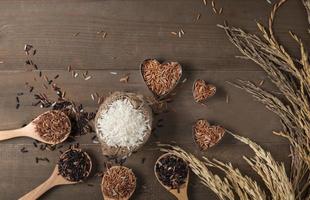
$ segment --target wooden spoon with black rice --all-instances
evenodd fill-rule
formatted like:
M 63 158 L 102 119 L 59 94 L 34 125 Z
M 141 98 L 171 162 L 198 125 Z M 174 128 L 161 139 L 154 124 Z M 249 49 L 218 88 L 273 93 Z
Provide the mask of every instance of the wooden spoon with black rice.
M 160 184 L 176 197 L 179 200 L 188 200 L 187 190 L 188 186 L 189 178 L 189 169 L 188 165 L 183 159 L 178 157 L 175 155 L 170 153 L 166 153 L 159 157 L 155 164 L 154 169 L 155 175 Z
M 91 159 L 88 154 L 80 149 L 73 147 L 62 154 L 51 176 L 43 183 L 36 188 L 19 199 L 20 200 L 32 200 L 37 199 L 41 196 L 47 191 L 53 187 L 61 185 L 76 184 L 81 182 L 88 177 L 91 171 L 92 167 L 92 163 Z

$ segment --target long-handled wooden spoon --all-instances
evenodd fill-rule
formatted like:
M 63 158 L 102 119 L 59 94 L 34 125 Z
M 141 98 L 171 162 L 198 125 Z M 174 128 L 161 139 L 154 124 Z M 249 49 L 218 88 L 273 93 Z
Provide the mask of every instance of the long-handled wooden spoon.
M 56 166 L 51 176 L 44 182 L 36 188 L 25 195 L 18 200 L 35 200 L 37 199 L 50 189 L 56 186 L 63 185 L 76 184 L 80 182 L 70 181 L 68 180 L 61 175 L 60 176 L 58 164 Z M 82 153 L 85 153 L 88 159 L 89 159 L 90 165 L 89 170 L 87 174 L 89 175 L 92 168 L 92 163 L 90 158 L 88 154 L 84 152 Z M 70 149 L 61 154 L 63 155 L 69 151 L 72 149 Z
M 57 165 L 54 170 L 51 176 L 44 182 L 36 188 L 19 199 L 20 200 L 33 200 L 37 199 L 47 191 L 52 188 L 58 185 L 60 185 L 75 184 L 79 182 L 73 182 L 69 181 L 60 175 L 58 169 L 58 165 Z
M 187 174 L 187 178 L 186 176 L 185 183 L 181 185 L 180 185 L 178 189 L 172 189 L 172 188 L 167 186 L 163 184 L 161 180 L 160 180 L 156 171 L 156 164 L 163 158 L 170 155 L 174 155 L 175 154 L 167 153 L 162 155 L 161 155 L 157 160 L 154 167 L 154 172 L 157 179 L 160 184 L 167 190 L 172 194 L 179 200 L 188 200 L 187 189 L 188 189 L 189 175 L 189 171 Z
M 39 119 L 40 119 L 40 117 L 52 111 L 48 111 L 40 115 L 27 125 L 24 127 L 18 129 L 12 130 L 8 130 L 0 131 L 0 141 L 5 140 L 6 140 L 18 137 L 29 137 L 44 143 L 49 144 L 57 144 L 62 142 L 66 140 L 68 137 L 71 131 L 71 126 L 70 119 L 65 115 L 63 116 L 67 117 L 65 119 L 70 126 L 68 129 L 68 132 L 64 135 L 62 139 L 56 142 L 54 141 L 48 141 L 40 136 L 36 129 L 37 124 L 36 126 L 35 121 Z M 56 124 L 55 124 L 56 126 L 58 125 Z M 60 112 L 62 111 L 57 111 Z

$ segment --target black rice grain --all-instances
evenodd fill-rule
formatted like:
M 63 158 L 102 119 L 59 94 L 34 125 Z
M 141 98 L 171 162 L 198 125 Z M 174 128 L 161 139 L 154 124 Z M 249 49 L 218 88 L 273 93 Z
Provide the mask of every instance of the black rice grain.
M 29 151 L 24 147 L 23 147 L 19 150 L 23 153 L 27 153 Z
M 33 142 L 33 145 L 36 149 L 38 146 L 36 142 Z
M 50 162 L 48 158 L 44 157 L 45 158 L 36 157 L 35 160 L 36 158 L 36 163 L 39 163 L 39 161 L 44 161 L 49 163 Z
M 156 163 L 155 168 L 156 174 L 159 179 L 164 185 L 169 187 L 173 189 L 177 189 L 183 184 L 184 184 L 188 175 L 188 166 L 186 162 L 182 159 L 174 155 L 168 155 L 163 157 Z
M 60 175 L 61 175 L 66 179 L 73 182 L 77 182 L 81 181 L 89 176 L 91 169 L 91 161 L 89 157 L 85 151 L 84 153 L 81 149 L 73 148 L 67 151 L 60 156 L 60 158 L 58 162 L 58 168 Z

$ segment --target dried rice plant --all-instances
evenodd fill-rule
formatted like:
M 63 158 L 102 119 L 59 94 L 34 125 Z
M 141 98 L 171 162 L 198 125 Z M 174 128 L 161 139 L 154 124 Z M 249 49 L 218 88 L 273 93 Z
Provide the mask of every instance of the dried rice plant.
M 291 180 L 295 193 L 297 199 L 310 198 L 309 190 L 310 192 L 310 99 L 310 66 L 308 53 L 300 38 L 291 32 L 289 32 L 292 37 L 298 44 L 300 51 L 300 58 L 297 59 L 290 55 L 282 45 L 278 43 L 274 35 L 273 28 L 273 24 L 277 9 L 287 0 L 280 0 L 279 3 L 275 4 L 271 13 L 269 20 L 269 26 L 267 29 L 259 23 L 256 23 L 262 35 L 262 38 L 256 35 L 248 33 L 239 28 L 231 27 L 226 24 L 218 26 L 224 29 L 230 41 L 237 47 L 244 57 L 253 61 L 261 67 L 267 74 L 270 79 L 277 87 L 286 100 L 282 100 L 273 94 L 262 89 L 251 82 L 239 80 L 235 85 L 245 90 L 251 94 L 268 108 L 280 117 L 284 130 L 276 134 L 287 138 L 291 145 L 291 154 L 292 158 L 291 167 Z
M 244 156 L 244 158 L 256 173 L 258 173 L 271 193 L 272 199 L 277 200 L 294 200 L 294 191 L 290 181 L 286 173 L 285 168 L 283 163 L 277 163 L 273 158 L 269 151 L 267 152 L 261 147 L 257 144 L 253 142 L 249 139 L 241 136 L 236 135 L 231 133 L 235 138 L 244 143 L 248 145 L 253 150 L 255 154 L 255 158 L 248 158 Z
M 308 22 L 310 25 L 310 0 L 302 0 L 304 6 L 307 12 L 308 18 Z
M 211 161 L 205 157 L 204 158 L 205 164 L 212 167 L 215 167 L 221 170 L 225 173 L 226 177 L 229 181 L 236 194 L 238 195 L 240 199 L 245 200 L 255 199 L 256 200 L 267 200 L 266 195 L 264 191 L 258 186 L 257 182 L 253 180 L 249 177 L 242 174 L 238 168 L 234 168 L 231 163 L 224 164 L 224 163 L 218 160 L 214 159 Z
M 236 199 L 235 196 L 231 197 L 231 195 L 237 194 L 239 199 L 244 200 L 264 200 L 268 199 L 264 191 L 258 186 L 257 182 L 249 177 L 242 174 L 238 168 L 234 168 L 231 163 L 226 164 L 213 158 L 212 161 L 205 157 L 204 158 L 204 162 L 199 160 L 193 155 L 187 152 L 179 147 L 170 145 L 160 144 L 161 148 L 161 151 L 172 153 L 182 158 L 188 162 L 191 169 L 201 180 L 204 184 L 217 194 L 222 199 Z M 294 200 L 295 198 L 293 187 L 285 171 L 284 164 L 276 162 L 269 152 L 266 151 L 261 147 L 247 138 L 234 134 L 229 131 L 226 131 L 237 139 L 246 144 L 254 151 L 255 155 L 253 158 L 243 157 L 252 168 L 262 179 L 269 190 L 273 200 Z M 214 167 L 223 171 L 226 176 L 222 179 L 212 173 L 207 167 L 208 166 Z M 225 190 L 221 189 L 225 187 Z M 234 193 L 231 192 L 233 189 Z
M 217 175 L 213 174 L 206 166 L 204 162 L 200 161 L 200 160 L 190 153 L 188 153 L 179 147 L 169 145 L 165 144 L 157 144 L 161 147 L 161 151 L 166 152 L 172 153 L 188 162 L 189 166 L 194 173 L 199 177 L 202 183 L 203 184 L 208 187 L 222 200 L 234 200 L 234 194 L 232 188 L 232 187 L 226 178 L 222 179 Z

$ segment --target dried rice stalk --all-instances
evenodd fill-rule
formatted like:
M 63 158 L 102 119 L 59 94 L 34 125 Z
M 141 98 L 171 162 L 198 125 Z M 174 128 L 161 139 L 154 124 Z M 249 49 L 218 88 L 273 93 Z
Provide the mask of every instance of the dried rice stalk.
M 210 171 L 209 171 L 204 162 L 203 162 L 198 159 L 193 155 L 190 153 L 188 153 L 179 147 L 163 144 L 159 144 L 162 148 L 161 147 L 161 151 L 172 153 L 177 156 L 182 158 L 186 161 L 188 162 L 189 166 L 194 173 L 201 179 L 202 184 L 203 184 L 208 187 L 222 200 L 227 200 L 225 199 L 234 200 L 234 193 L 233 195 L 232 187 L 226 178 L 222 179 L 217 175 L 214 174 Z
M 272 199 L 277 200 L 294 200 L 295 198 L 294 191 L 292 185 L 287 176 L 284 165 L 283 163 L 277 163 L 273 158 L 269 151 L 267 152 L 261 147 L 257 144 L 253 142 L 249 139 L 241 136 L 236 135 L 231 133 L 235 138 L 244 143 L 248 145 L 253 150 L 255 154 L 254 158 L 243 157 L 252 168 L 255 171 L 259 174 L 264 182 L 271 193 Z
M 204 157 L 204 161 L 201 161 L 191 154 L 180 148 L 180 147 L 163 144 L 158 145 L 162 147 L 161 150 L 162 151 L 174 154 L 182 158 L 188 162 L 190 167 L 195 174 L 199 177 L 204 185 L 208 187 L 217 194 L 220 199 L 237 199 L 234 195 L 233 191 L 237 194 L 239 199 L 244 200 L 263 200 L 267 199 L 264 191 L 260 188 L 256 182 L 249 177 L 244 175 L 240 172 L 238 168 L 234 168 L 231 163 L 225 164 L 217 160 L 210 161 L 208 158 Z M 266 157 L 269 153 L 264 151 L 262 148 L 257 145 L 260 151 L 257 151 L 256 145 L 254 151 L 256 154 L 256 158 L 260 158 L 268 160 L 271 160 L 275 162 L 268 162 L 268 166 L 264 164 L 260 166 L 264 169 L 266 169 L 266 175 L 269 179 L 273 177 L 274 173 L 270 177 L 269 168 L 270 168 L 276 171 L 280 165 L 277 164 L 272 157 Z M 219 169 L 226 173 L 226 177 L 222 179 L 210 171 L 207 166 L 214 167 Z M 278 195 L 284 200 L 291 200 L 291 198 L 287 198 L 286 195 L 293 190 L 289 190 L 284 193 Z M 285 169 L 284 174 L 280 173 L 275 173 L 281 177 L 285 175 L 283 179 L 288 179 L 285 174 Z M 246 144 L 256 144 L 252 142 Z M 275 188 L 278 185 L 274 185 Z M 282 185 L 279 186 L 282 188 Z
M 295 193 L 297 199 L 302 199 L 306 198 L 310 199 L 310 194 L 306 194 L 310 189 L 310 165 L 309 161 L 310 153 L 310 68 L 308 53 L 301 40 L 294 33 L 289 32 L 293 39 L 298 43 L 300 50 L 300 59 L 293 58 L 276 39 L 273 32 L 273 23 L 277 9 L 287 0 L 280 0 L 279 3 L 275 4 L 271 13 L 269 20 L 269 25 L 268 29 L 258 23 L 256 23 L 262 35 L 262 39 L 256 35 L 248 33 L 239 28 L 231 27 L 225 24 L 224 26 L 218 25 L 223 28 L 230 40 L 246 58 L 251 60 L 258 64 L 261 68 L 265 70 L 271 80 L 285 97 L 287 101 L 282 101 L 271 93 L 264 90 L 249 81 L 238 81 L 236 85 L 250 93 L 257 99 L 266 105 L 267 108 L 274 112 L 280 117 L 284 131 L 277 134 L 287 138 L 291 144 L 291 153 L 292 157 L 291 168 L 291 180 Z
M 204 157 L 205 162 L 198 160 L 195 156 L 190 153 L 188 153 L 179 147 L 168 145 L 160 144 L 161 148 L 161 151 L 172 153 L 182 158 L 188 162 L 191 169 L 201 180 L 204 185 L 208 187 L 218 195 L 222 199 L 235 199 L 234 195 L 229 193 L 233 190 L 240 200 L 263 200 L 267 199 L 265 193 L 254 180 L 249 177 L 242 174 L 238 168 L 234 168 L 231 163 L 225 164 L 215 159 L 211 161 L 208 158 Z M 270 191 L 272 199 L 277 200 L 294 200 L 294 191 L 288 177 L 287 177 L 283 163 L 277 163 L 273 158 L 269 152 L 267 152 L 258 145 L 250 140 L 241 136 L 239 136 L 227 131 L 228 133 L 232 134 L 235 138 L 248 145 L 254 152 L 256 155 L 252 158 L 243 157 L 247 162 L 262 178 L 267 187 Z M 226 173 L 226 177 L 222 179 L 210 172 L 207 166 L 215 167 Z
M 308 17 L 308 22 L 310 25 L 310 0 L 302 0 L 303 3 L 305 8 L 306 8 L 307 13 Z
M 239 197 L 242 200 L 253 200 L 251 199 L 260 200 L 265 200 L 267 199 L 264 191 L 258 186 L 257 182 L 253 180 L 249 177 L 244 175 L 240 172 L 238 168 L 234 168 L 231 163 L 224 164 L 224 163 L 213 158 L 213 162 L 208 159 L 204 156 L 205 164 L 206 164 L 210 166 L 215 167 L 222 170 L 225 174 L 227 179 L 228 179 L 236 193 Z

